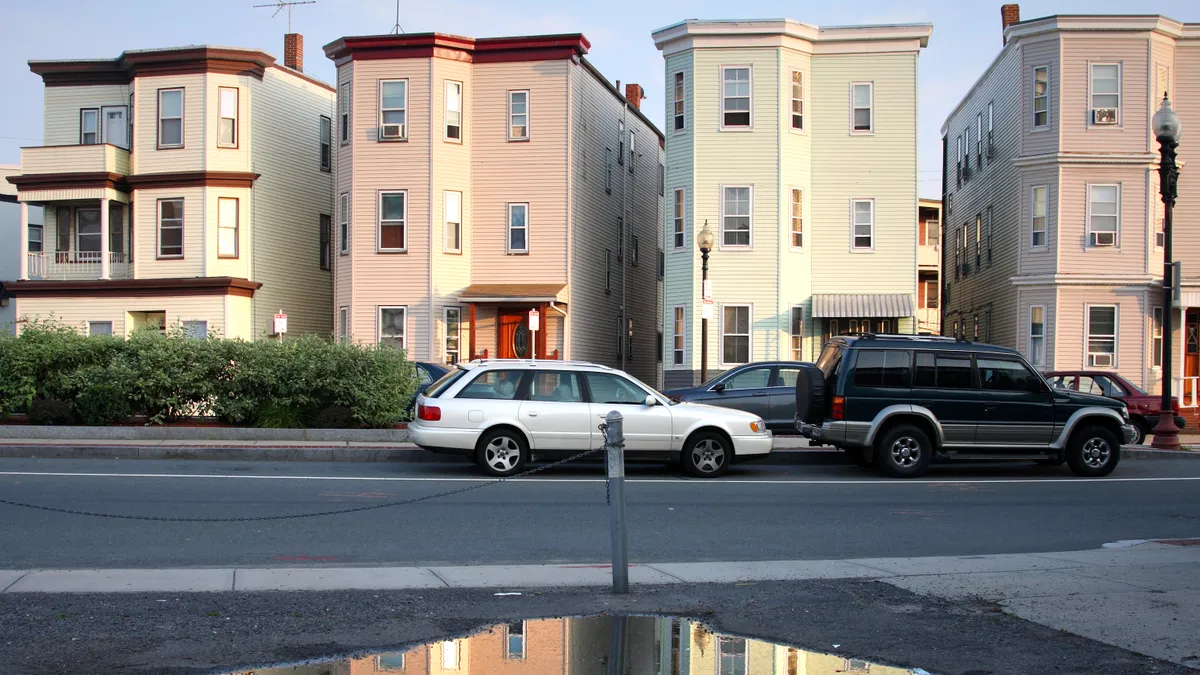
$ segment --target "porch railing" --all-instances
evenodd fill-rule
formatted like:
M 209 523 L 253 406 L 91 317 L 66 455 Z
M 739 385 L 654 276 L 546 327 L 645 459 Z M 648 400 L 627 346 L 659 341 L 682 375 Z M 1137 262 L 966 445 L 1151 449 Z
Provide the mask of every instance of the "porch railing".
M 59 251 L 57 252 L 32 252 L 27 254 L 28 272 L 31 278 L 50 280 L 78 280 L 99 278 L 101 271 L 102 253 L 90 251 Z M 110 277 L 116 279 L 131 279 L 131 269 L 127 253 L 109 252 Z
M 1200 377 L 1184 377 L 1175 379 L 1175 386 L 1181 408 L 1195 408 L 1200 407 L 1200 401 L 1197 397 L 1200 390 Z

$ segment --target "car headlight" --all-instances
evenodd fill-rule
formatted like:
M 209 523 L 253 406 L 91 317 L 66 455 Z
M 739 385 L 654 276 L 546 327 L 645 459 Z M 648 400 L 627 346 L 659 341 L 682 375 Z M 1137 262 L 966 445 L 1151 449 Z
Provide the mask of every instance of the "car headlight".
M 1129 421 L 1129 415 L 1127 407 L 1123 405 L 1120 409 L 1120 413 L 1122 417 L 1125 421 Z
M 766 431 L 765 423 L 761 420 L 757 420 L 750 422 L 751 432 L 758 433 L 762 433 Z

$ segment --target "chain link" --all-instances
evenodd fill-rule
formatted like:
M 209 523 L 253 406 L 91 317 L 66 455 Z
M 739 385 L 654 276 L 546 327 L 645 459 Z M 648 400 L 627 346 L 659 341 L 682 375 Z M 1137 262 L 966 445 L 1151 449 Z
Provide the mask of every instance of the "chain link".
M 411 504 L 439 498 L 447 497 L 525 477 L 604 451 L 606 446 L 600 446 L 571 456 L 549 464 L 545 464 L 512 476 L 423 496 L 377 504 L 329 511 L 284 515 L 241 517 L 167 517 L 101 513 L 30 504 L 0 499 L 0 504 L 50 512 L 115 519 L 169 522 L 243 522 L 283 520 L 327 516 L 360 512 Z

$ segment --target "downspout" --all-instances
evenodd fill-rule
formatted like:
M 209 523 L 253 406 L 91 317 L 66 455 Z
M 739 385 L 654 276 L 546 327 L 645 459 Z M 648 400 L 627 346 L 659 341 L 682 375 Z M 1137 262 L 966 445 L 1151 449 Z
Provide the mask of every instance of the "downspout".
M 627 345 L 630 340 L 628 328 L 630 319 L 627 305 L 626 286 L 626 270 L 625 255 L 633 253 L 625 247 L 628 232 L 632 229 L 632 223 L 627 221 L 626 199 L 630 188 L 630 183 L 628 179 L 628 171 L 633 169 L 634 156 L 631 148 L 629 159 L 630 166 L 621 171 L 622 175 L 622 187 L 621 220 L 624 224 L 623 231 L 618 233 L 621 239 L 618 245 L 618 251 L 623 254 L 618 256 L 618 262 L 621 266 L 621 300 L 619 317 L 621 317 L 621 342 L 617 345 L 620 352 L 620 366 L 622 371 L 626 370 Z M 628 100 L 623 97 L 622 135 L 628 134 Z M 618 149 L 622 148 L 624 138 L 618 138 Z
M 436 362 L 435 357 L 437 352 L 436 315 L 434 297 L 434 194 L 434 163 L 433 159 L 434 145 L 434 100 L 435 96 L 434 59 L 429 59 L 429 137 L 428 162 L 428 212 L 429 216 L 428 239 L 428 294 L 429 358 L 429 362 Z M 410 361 L 414 360 L 410 353 L 408 357 Z M 460 104 L 460 108 L 466 107 Z
M 776 278 L 776 307 L 777 327 L 775 332 L 776 360 L 782 360 L 781 335 L 783 328 L 782 278 L 781 271 L 783 264 L 783 242 L 785 221 L 783 207 L 784 200 L 777 198 L 777 235 L 776 239 L 777 253 Z M 783 124 L 778 124 L 776 129 L 777 137 L 777 195 L 782 196 L 784 192 L 784 183 L 782 170 L 783 138 Z M 782 56 L 782 50 L 776 50 L 777 60 L 777 77 L 781 77 L 783 71 Z M 776 111 L 782 110 L 782 86 L 776 86 Z M 788 309 L 788 323 L 790 331 L 790 309 Z M 790 248 L 790 232 L 788 242 Z

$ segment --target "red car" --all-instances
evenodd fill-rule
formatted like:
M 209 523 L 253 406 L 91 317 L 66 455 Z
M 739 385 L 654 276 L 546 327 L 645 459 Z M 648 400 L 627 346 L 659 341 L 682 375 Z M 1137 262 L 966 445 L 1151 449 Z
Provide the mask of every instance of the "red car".
M 1133 444 L 1142 444 L 1149 433 L 1158 423 L 1161 406 L 1161 396 L 1149 394 L 1134 385 L 1116 373 L 1104 371 L 1056 371 L 1046 374 L 1046 379 L 1055 387 L 1119 399 L 1125 402 L 1132 422 L 1137 431 Z M 1172 397 L 1172 406 L 1175 412 L 1176 425 L 1182 429 L 1186 420 L 1178 415 L 1179 403 L 1177 398 Z

